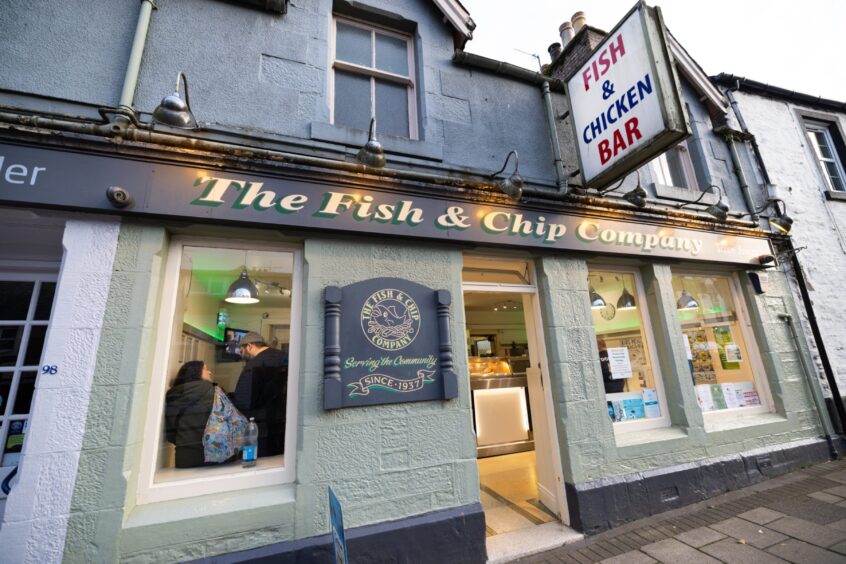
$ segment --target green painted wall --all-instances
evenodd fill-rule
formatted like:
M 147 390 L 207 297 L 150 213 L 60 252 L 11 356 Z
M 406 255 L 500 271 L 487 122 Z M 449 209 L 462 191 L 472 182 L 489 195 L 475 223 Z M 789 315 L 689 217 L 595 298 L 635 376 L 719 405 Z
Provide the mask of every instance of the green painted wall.
M 542 296 L 542 314 L 551 375 L 553 399 L 565 482 L 579 483 L 742 452 L 819 436 L 821 432 L 811 393 L 787 325 L 777 317 L 781 312 L 796 316 L 784 272 L 772 268 L 767 293 L 759 296 L 749 290 L 745 275 L 740 274 L 740 281 L 772 395 L 775 413 L 750 417 L 732 429 L 707 432 L 690 377 L 671 282 L 671 267 L 665 264 L 651 264 L 640 266 L 672 427 L 632 433 L 628 438 L 616 437 L 606 409 L 605 395 L 588 298 L 588 263 L 581 259 L 548 256 L 538 259 L 539 291 Z
M 425 402 L 371 407 L 325 412 L 322 407 L 323 288 L 381 276 L 403 277 L 437 289 L 448 289 L 460 305 L 461 252 L 422 245 L 314 238 L 304 241 L 304 300 L 297 444 L 297 478 L 294 484 L 221 494 L 208 498 L 187 499 L 136 506 L 135 501 L 144 421 L 149 399 L 154 342 L 168 238 L 165 229 L 127 221 L 122 227 L 97 363 L 65 551 L 67 562 L 141 562 L 186 560 L 326 533 L 329 529 L 327 487 L 331 485 L 343 503 L 346 527 L 354 527 L 479 502 L 474 436 L 472 432 L 468 380 L 459 378 L 459 398 L 446 402 Z M 457 374 L 466 373 L 463 312 L 458 305 L 451 310 Z M 232 236 L 271 239 L 280 235 L 233 230 Z

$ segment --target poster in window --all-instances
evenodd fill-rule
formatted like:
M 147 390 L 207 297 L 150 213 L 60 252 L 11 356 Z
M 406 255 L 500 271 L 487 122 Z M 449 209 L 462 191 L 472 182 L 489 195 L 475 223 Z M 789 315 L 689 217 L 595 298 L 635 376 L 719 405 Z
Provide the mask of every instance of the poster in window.
M 713 367 L 710 349 L 706 333 L 704 329 L 696 329 L 685 332 L 691 352 L 692 357 L 690 361 L 693 368 L 694 385 L 703 385 L 716 383 L 716 376 Z
M 741 368 L 740 363 L 741 359 L 740 348 L 733 340 L 730 326 L 725 325 L 723 326 L 717 326 L 713 328 L 714 335 L 722 368 L 724 370 L 738 370 Z
M 607 350 L 608 354 L 610 370 L 613 379 L 626 379 L 632 377 L 632 368 L 628 348 L 624 347 L 609 347 Z
M 642 393 L 643 397 L 644 409 L 645 417 L 650 418 L 655 418 L 661 416 L 660 406 L 658 402 L 657 389 L 644 389 Z

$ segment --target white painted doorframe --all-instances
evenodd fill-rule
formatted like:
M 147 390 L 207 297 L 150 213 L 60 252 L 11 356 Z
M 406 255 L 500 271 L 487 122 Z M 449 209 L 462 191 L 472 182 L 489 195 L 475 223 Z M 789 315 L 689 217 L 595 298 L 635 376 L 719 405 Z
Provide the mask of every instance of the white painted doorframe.
M 537 288 L 533 285 L 519 285 L 495 283 L 463 283 L 462 288 L 462 306 L 464 294 L 468 292 L 509 293 L 520 294 L 523 300 L 524 322 L 526 328 L 531 368 L 538 373 L 534 379 L 541 384 L 541 405 L 537 406 L 531 398 L 538 396 L 530 390 L 530 397 L 535 432 L 535 448 L 539 482 L 542 474 L 551 475 L 551 480 L 544 484 L 537 483 L 539 499 L 556 514 L 563 524 L 570 526 L 570 520 L 566 499 L 561 461 L 560 444 L 554 417 L 555 412 L 550 383 L 547 356 L 544 342 Z M 538 447 L 538 431 L 542 424 L 541 434 L 547 437 L 546 446 Z M 543 412 L 541 425 L 534 424 L 536 408 L 540 407 Z M 551 467 L 542 472 L 540 468 L 540 460 Z M 554 496 L 554 504 L 551 508 L 548 502 L 550 496 Z M 541 447 L 545 451 L 541 457 L 536 456 Z

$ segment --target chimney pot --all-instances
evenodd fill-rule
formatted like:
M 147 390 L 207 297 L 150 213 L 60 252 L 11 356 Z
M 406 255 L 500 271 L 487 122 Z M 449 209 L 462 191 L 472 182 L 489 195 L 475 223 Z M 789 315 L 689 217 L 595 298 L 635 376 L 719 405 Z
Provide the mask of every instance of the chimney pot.
M 556 42 L 551 44 L 548 48 L 548 52 L 553 63 L 562 53 L 562 46 L 560 42 Z
M 564 21 L 559 27 L 559 33 L 561 38 L 562 48 L 567 45 L 574 35 L 573 26 L 570 21 Z
M 571 22 L 573 26 L 575 33 L 578 33 L 585 24 L 586 26 L 586 15 L 584 11 L 577 11 L 571 18 Z

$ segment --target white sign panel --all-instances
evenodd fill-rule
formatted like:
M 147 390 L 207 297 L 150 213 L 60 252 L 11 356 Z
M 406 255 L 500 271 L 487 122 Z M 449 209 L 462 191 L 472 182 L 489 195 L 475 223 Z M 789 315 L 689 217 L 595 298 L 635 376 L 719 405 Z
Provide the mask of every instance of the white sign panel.
M 655 156 L 688 135 L 688 128 L 681 105 L 681 99 L 658 10 L 639 3 L 595 50 L 590 58 L 567 82 L 567 89 L 583 177 L 587 187 L 602 188 Z

